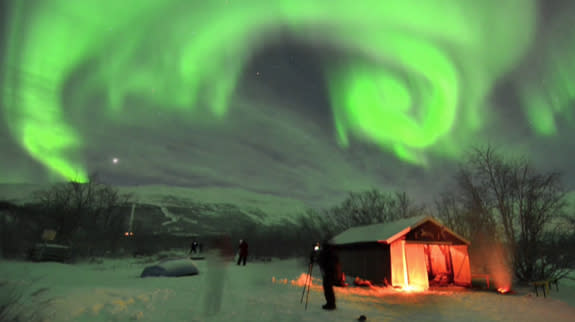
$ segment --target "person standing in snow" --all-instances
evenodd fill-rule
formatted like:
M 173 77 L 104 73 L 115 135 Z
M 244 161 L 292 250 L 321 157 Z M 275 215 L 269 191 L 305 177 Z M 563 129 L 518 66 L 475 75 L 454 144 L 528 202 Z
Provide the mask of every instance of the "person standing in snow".
M 243 262 L 243 267 L 244 265 L 245 267 L 248 254 L 248 245 L 246 241 L 244 240 L 240 240 L 238 255 L 239 255 L 238 258 L 237 265 L 240 265 L 241 262 Z
M 190 250 L 190 254 L 197 254 L 198 250 L 198 242 L 194 240 L 191 245 Z
M 322 306 L 323 309 L 328 310 L 334 310 L 336 307 L 335 296 L 333 288 L 340 276 L 339 272 L 340 270 L 340 266 L 339 259 L 332 245 L 327 241 L 322 243 L 317 260 L 322 274 L 322 278 L 324 294 L 326 300 L 326 304 Z

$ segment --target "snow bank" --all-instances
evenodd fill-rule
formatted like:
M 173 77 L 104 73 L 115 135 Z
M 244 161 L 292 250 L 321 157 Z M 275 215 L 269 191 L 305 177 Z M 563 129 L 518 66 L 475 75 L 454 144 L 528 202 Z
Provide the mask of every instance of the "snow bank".
M 327 312 L 320 308 L 324 302 L 319 273 L 315 270 L 307 311 L 300 302 L 307 267 L 293 260 L 264 263 L 249 263 L 245 267 L 229 263 L 225 275 L 224 291 L 221 296 L 221 310 L 213 316 L 204 316 L 203 300 L 210 289 L 210 284 L 203 273 L 191 278 L 138 278 L 145 264 L 139 263 L 132 259 L 106 260 L 102 263 L 88 263 L 72 265 L 49 263 L 30 263 L 5 261 L 0 264 L 0 277 L 14 281 L 27 280 L 26 297 L 22 304 L 31 309 L 41 309 L 45 321 L 125 321 L 130 320 L 151 321 L 232 321 L 354 321 L 362 314 L 367 316 L 368 321 L 571 321 L 575 313 L 575 285 L 567 281 L 560 283 L 559 293 L 553 290 L 548 298 L 537 297 L 528 290 L 517 289 L 517 295 L 499 295 L 494 292 L 477 291 L 448 287 L 419 293 L 399 291 L 387 288 L 335 288 L 338 310 Z M 205 261 L 199 261 L 195 263 L 200 273 L 208 268 Z
M 186 258 L 182 258 L 180 259 L 166 260 L 161 262 L 158 264 L 146 267 L 142 272 L 140 276 L 143 277 L 156 277 L 160 276 L 173 277 L 189 276 L 199 274 L 198 269 L 194 262 L 190 259 Z

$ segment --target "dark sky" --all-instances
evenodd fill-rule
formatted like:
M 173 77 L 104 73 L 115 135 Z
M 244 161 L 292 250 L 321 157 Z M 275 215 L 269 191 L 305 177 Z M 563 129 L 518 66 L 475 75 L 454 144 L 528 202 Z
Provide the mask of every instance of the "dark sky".
M 569 1 L 507 1 L 505 6 L 494 0 L 465 5 L 458 1 L 414 1 L 410 7 L 397 2 L 362 7 L 344 0 L 339 4 L 306 5 L 305 0 L 270 5 L 267 1 L 249 0 L 244 4 L 206 5 L 199 1 L 142 1 L 142 9 L 132 9 L 111 1 L 89 1 L 77 6 L 63 0 L 51 0 L 38 5 L 3 2 L 5 16 L 0 45 L 2 94 L 0 121 L 1 183 L 47 183 L 97 172 L 105 181 L 122 185 L 157 184 L 198 189 L 225 188 L 293 199 L 315 206 L 335 203 L 348 192 L 372 188 L 408 191 L 417 200 L 428 201 L 449 186 L 453 172 L 470 148 L 489 142 L 506 154 L 527 156 L 539 169 L 563 171 L 566 187 L 575 190 L 574 143 L 575 29 L 570 19 L 575 12 Z M 335 126 L 338 117 L 347 135 Z M 376 92 L 367 90 L 377 83 Z M 227 96 L 227 104 L 217 103 Z M 340 144 L 343 136 L 349 144 Z

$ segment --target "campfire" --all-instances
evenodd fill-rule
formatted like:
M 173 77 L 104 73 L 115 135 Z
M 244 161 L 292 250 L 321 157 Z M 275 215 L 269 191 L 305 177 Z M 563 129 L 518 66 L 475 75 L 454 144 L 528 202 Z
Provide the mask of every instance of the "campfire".
M 497 290 L 498 293 L 503 295 L 508 294 L 513 294 L 513 292 L 510 288 L 506 287 L 501 287 L 497 288 Z

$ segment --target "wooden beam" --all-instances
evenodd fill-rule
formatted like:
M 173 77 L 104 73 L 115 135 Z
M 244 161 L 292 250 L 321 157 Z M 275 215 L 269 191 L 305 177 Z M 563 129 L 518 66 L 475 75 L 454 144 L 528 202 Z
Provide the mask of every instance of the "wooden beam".
M 426 241 L 422 240 L 418 241 L 412 240 L 406 240 L 406 243 L 413 244 L 427 244 L 446 245 L 453 245 L 453 242 L 449 241 Z

